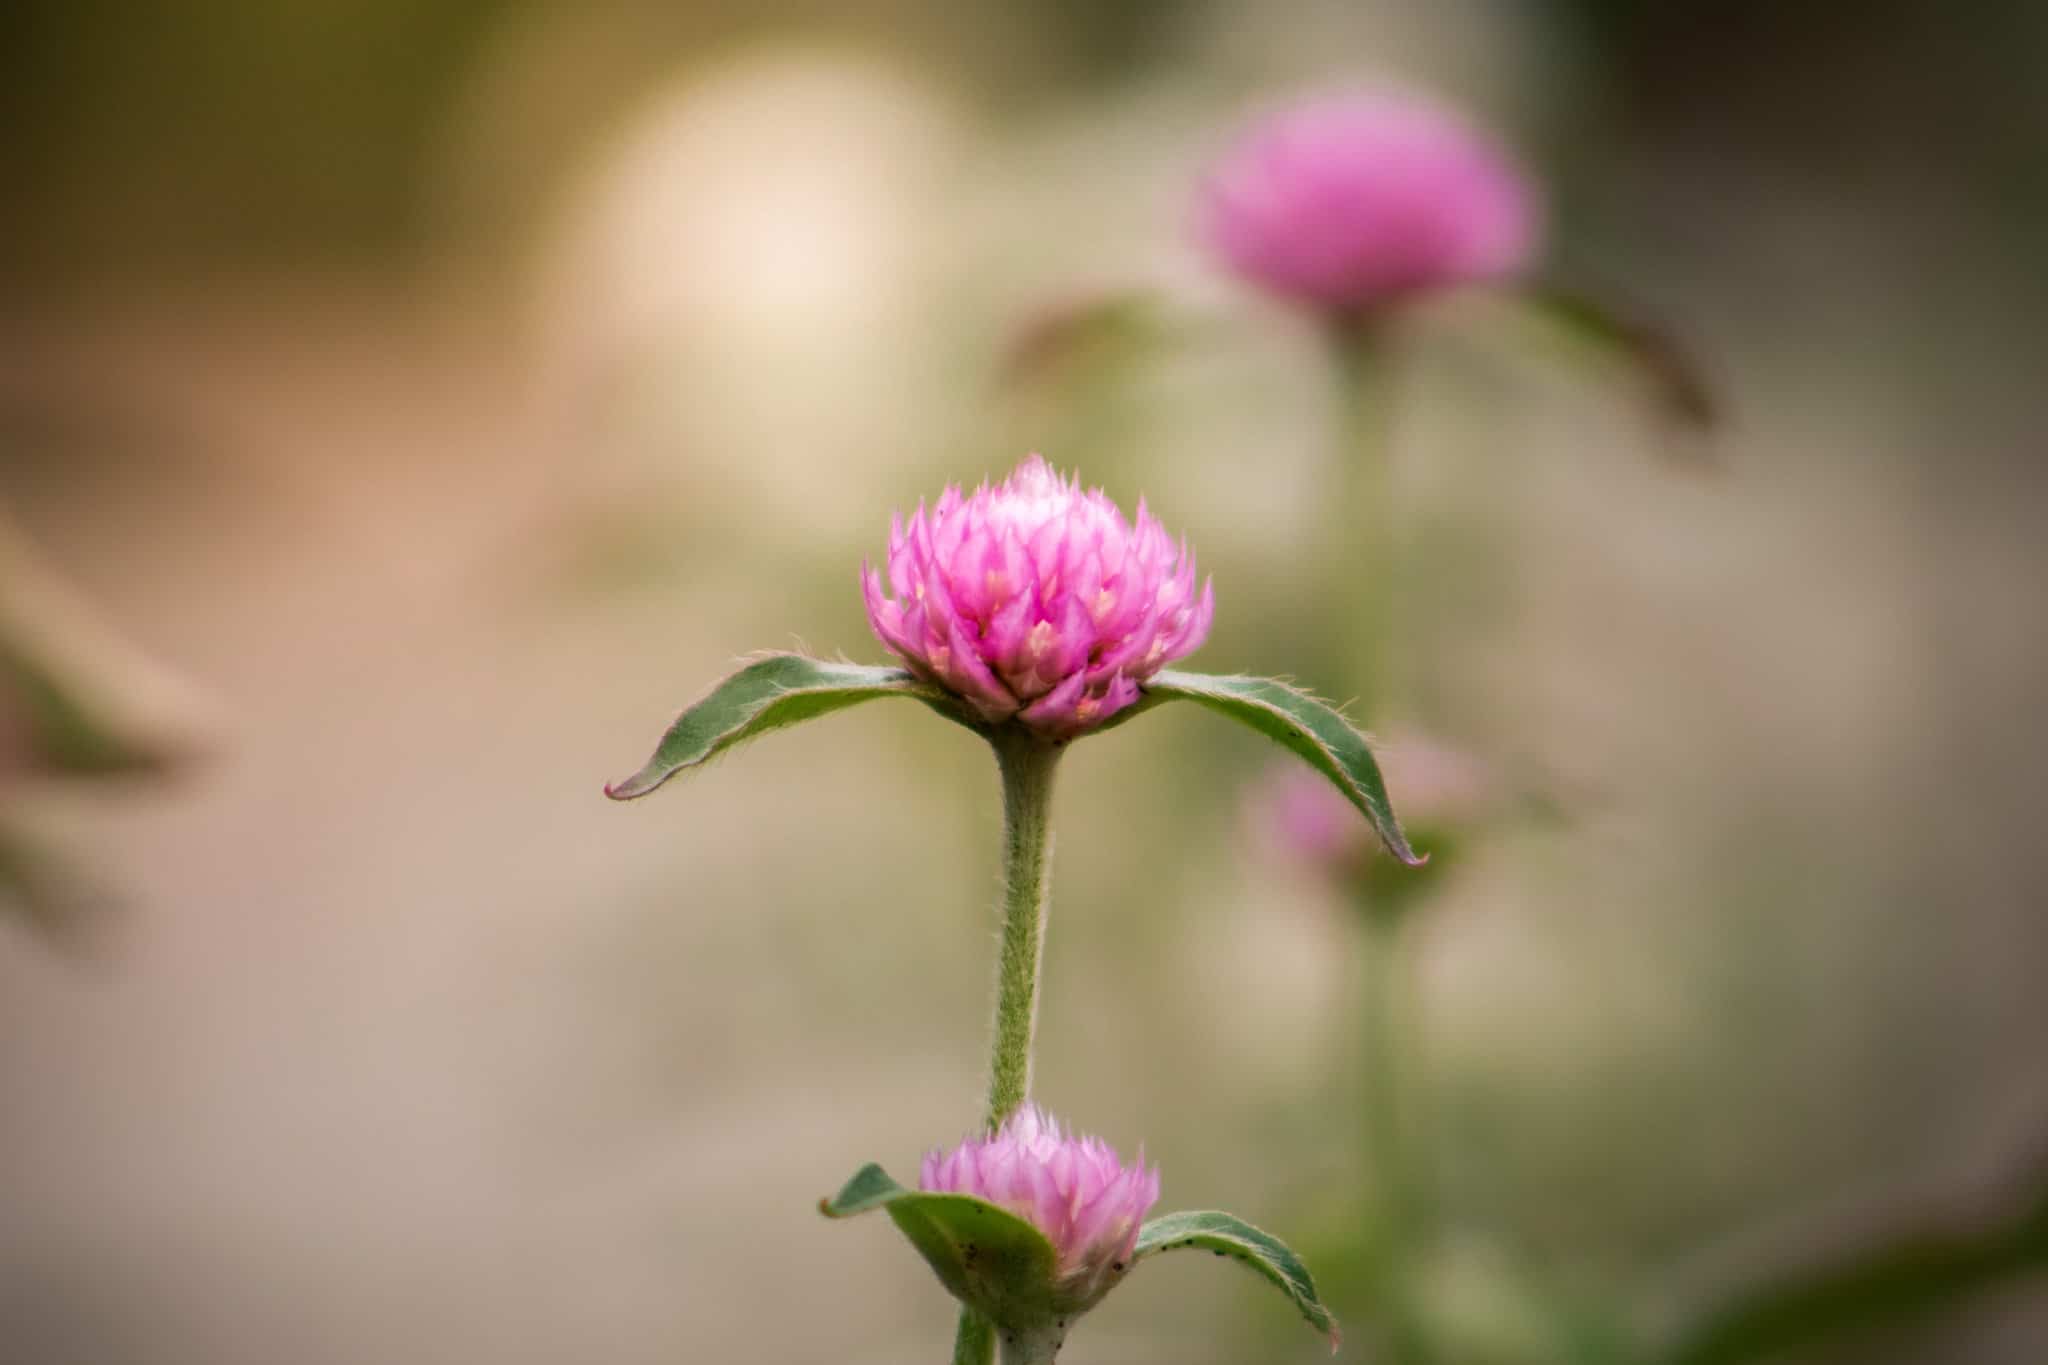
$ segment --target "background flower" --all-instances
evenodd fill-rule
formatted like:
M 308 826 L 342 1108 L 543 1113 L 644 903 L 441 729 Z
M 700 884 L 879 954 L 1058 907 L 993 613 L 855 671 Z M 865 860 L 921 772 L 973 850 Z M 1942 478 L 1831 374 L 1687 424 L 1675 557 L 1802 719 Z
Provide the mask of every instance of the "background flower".
M 1353 95 L 1320 99 L 1288 108 L 1255 125 L 1213 170 L 1200 195 L 1201 230 L 1211 246 L 1235 273 L 1279 295 L 1320 308 L 1349 311 L 1370 308 L 1424 289 L 1499 278 L 1523 269 L 1536 249 L 1538 213 L 1535 192 L 1499 149 L 1448 111 L 1411 97 Z

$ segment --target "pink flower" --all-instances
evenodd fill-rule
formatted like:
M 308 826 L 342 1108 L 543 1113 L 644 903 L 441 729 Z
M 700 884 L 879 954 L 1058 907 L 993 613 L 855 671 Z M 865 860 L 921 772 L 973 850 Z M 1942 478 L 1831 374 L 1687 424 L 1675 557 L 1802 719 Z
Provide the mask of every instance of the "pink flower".
M 1380 849 L 1371 827 L 1325 777 L 1298 764 L 1288 763 L 1272 769 L 1248 787 L 1243 807 L 1246 828 L 1255 845 L 1284 861 L 1298 863 L 1318 874 L 1348 878 L 1362 870 Z M 1466 752 L 1415 734 L 1399 736 L 1378 746 L 1378 759 L 1388 791 L 1398 793 L 1409 825 L 1425 827 L 1474 825 L 1504 802 L 1503 781 L 1491 767 Z
M 1079 1304 L 1092 1304 L 1128 1269 L 1144 1216 L 1160 1196 L 1158 1169 L 1145 1167 L 1141 1151 L 1138 1163 L 1124 1167 L 1116 1151 L 1098 1138 L 1069 1136 L 1035 1106 L 1028 1103 L 1013 1114 L 993 1138 L 968 1138 L 950 1151 L 931 1151 L 922 1162 L 919 1190 L 970 1195 L 1004 1208 L 1035 1225 L 1055 1247 L 1061 1297 Z
M 1032 454 L 1002 484 L 965 495 L 949 486 L 932 509 L 892 523 L 886 567 L 894 599 L 885 596 L 877 570 L 863 564 L 862 583 L 869 619 L 878 636 L 912 671 L 953 691 L 991 725 L 1013 719 L 1050 738 L 1067 738 L 1093 727 L 1138 699 L 1140 683 L 1199 646 L 1212 624 L 1213 594 L 1208 582 L 1196 594 L 1194 559 L 1139 504 L 1135 527 L 1100 489 L 1084 491 Z
M 1373 850 L 1371 827 L 1323 775 L 1293 763 L 1275 769 L 1249 790 L 1245 813 L 1251 834 L 1260 846 L 1272 850 L 1283 861 L 1300 863 L 1319 872 L 1348 876 Z
M 1235 273 L 1283 297 L 1326 310 L 1360 312 L 1424 289 L 1509 276 L 1525 266 L 1535 250 L 1538 212 L 1533 190 L 1498 148 L 1451 114 L 1429 103 L 1390 96 L 1353 95 L 1311 101 L 1280 112 L 1254 127 L 1216 166 L 1202 189 L 1200 208 L 1202 235 Z

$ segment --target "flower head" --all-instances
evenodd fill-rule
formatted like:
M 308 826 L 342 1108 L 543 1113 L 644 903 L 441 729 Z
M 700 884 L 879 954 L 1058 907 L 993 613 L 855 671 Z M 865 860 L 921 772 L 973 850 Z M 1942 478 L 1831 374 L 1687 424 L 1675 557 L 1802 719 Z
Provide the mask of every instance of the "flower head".
M 999 486 L 982 485 L 969 496 L 949 486 L 932 508 L 892 522 L 886 568 L 893 597 L 885 596 L 879 572 L 864 564 L 862 581 L 868 616 L 876 633 L 914 672 L 957 693 L 989 724 L 1015 720 L 1051 738 L 1066 738 L 1094 727 L 1138 699 L 1139 685 L 1167 664 L 1195 650 L 1207 635 L 1214 609 L 1211 586 L 1196 589 L 1194 557 L 1153 519 L 1141 500 L 1134 525 L 1100 489 L 1084 491 L 1033 453 Z
M 1291 764 L 1274 769 L 1248 790 L 1244 813 L 1249 831 L 1257 845 L 1275 854 L 1279 862 L 1297 863 L 1322 874 L 1346 875 L 1373 851 L 1372 830 L 1354 807 L 1319 773 Z
M 967 1138 L 950 1151 L 932 1151 L 922 1162 L 919 1190 L 970 1195 L 1006 1209 L 1033 1224 L 1054 1245 L 1062 1296 L 1079 1309 L 1093 1304 L 1129 1267 L 1143 1218 L 1160 1194 L 1158 1169 L 1146 1167 L 1141 1153 L 1137 1163 L 1125 1167 L 1115 1150 L 1098 1138 L 1071 1136 L 1034 1106 L 1026 1103 L 991 1138 Z
M 1202 235 L 1234 272 L 1274 293 L 1322 309 L 1355 313 L 1429 288 L 1503 277 L 1523 268 L 1535 249 L 1538 213 L 1534 192 L 1499 149 L 1448 112 L 1412 98 L 1357 95 L 1313 100 L 1282 111 L 1256 126 L 1221 160 L 1204 185 L 1200 205 Z

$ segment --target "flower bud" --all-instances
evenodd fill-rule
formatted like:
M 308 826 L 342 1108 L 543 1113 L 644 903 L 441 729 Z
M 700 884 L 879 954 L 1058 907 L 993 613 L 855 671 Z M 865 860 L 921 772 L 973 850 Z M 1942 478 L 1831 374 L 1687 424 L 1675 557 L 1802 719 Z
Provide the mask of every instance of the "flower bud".
M 1129 1270 L 1143 1217 L 1160 1196 L 1158 1169 L 1146 1167 L 1141 1153 L 1137 1162 L 1126 1167 L 1115 1150 L 1098 1138 L 1066 1135 L 1056 1122 L 1029 1103 L 1015 1113 L 993 1137 L 967 1139 L 949 1151 L 934 1150 L 924 1158 L 918 1187 L 922 1192 L 968 1194 L 1016 1214 L 1042 1232 L 1056 1252 L 1056 1279 L 1051 1302 L 1070 1317 L 1092 1306 Z

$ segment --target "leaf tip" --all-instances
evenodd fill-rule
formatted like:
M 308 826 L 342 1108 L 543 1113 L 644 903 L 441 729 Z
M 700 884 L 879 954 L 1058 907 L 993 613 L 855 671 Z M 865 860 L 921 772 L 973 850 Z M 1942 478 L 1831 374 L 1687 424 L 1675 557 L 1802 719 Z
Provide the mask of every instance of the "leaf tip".
M 671 774 L 663 773 L 651 779 L 645 770 L 619 780 L 606 782 L 603 789 L 604 795 L 614 801 L 624 802 L 634 800 L 647 795 L 664 783 Z

